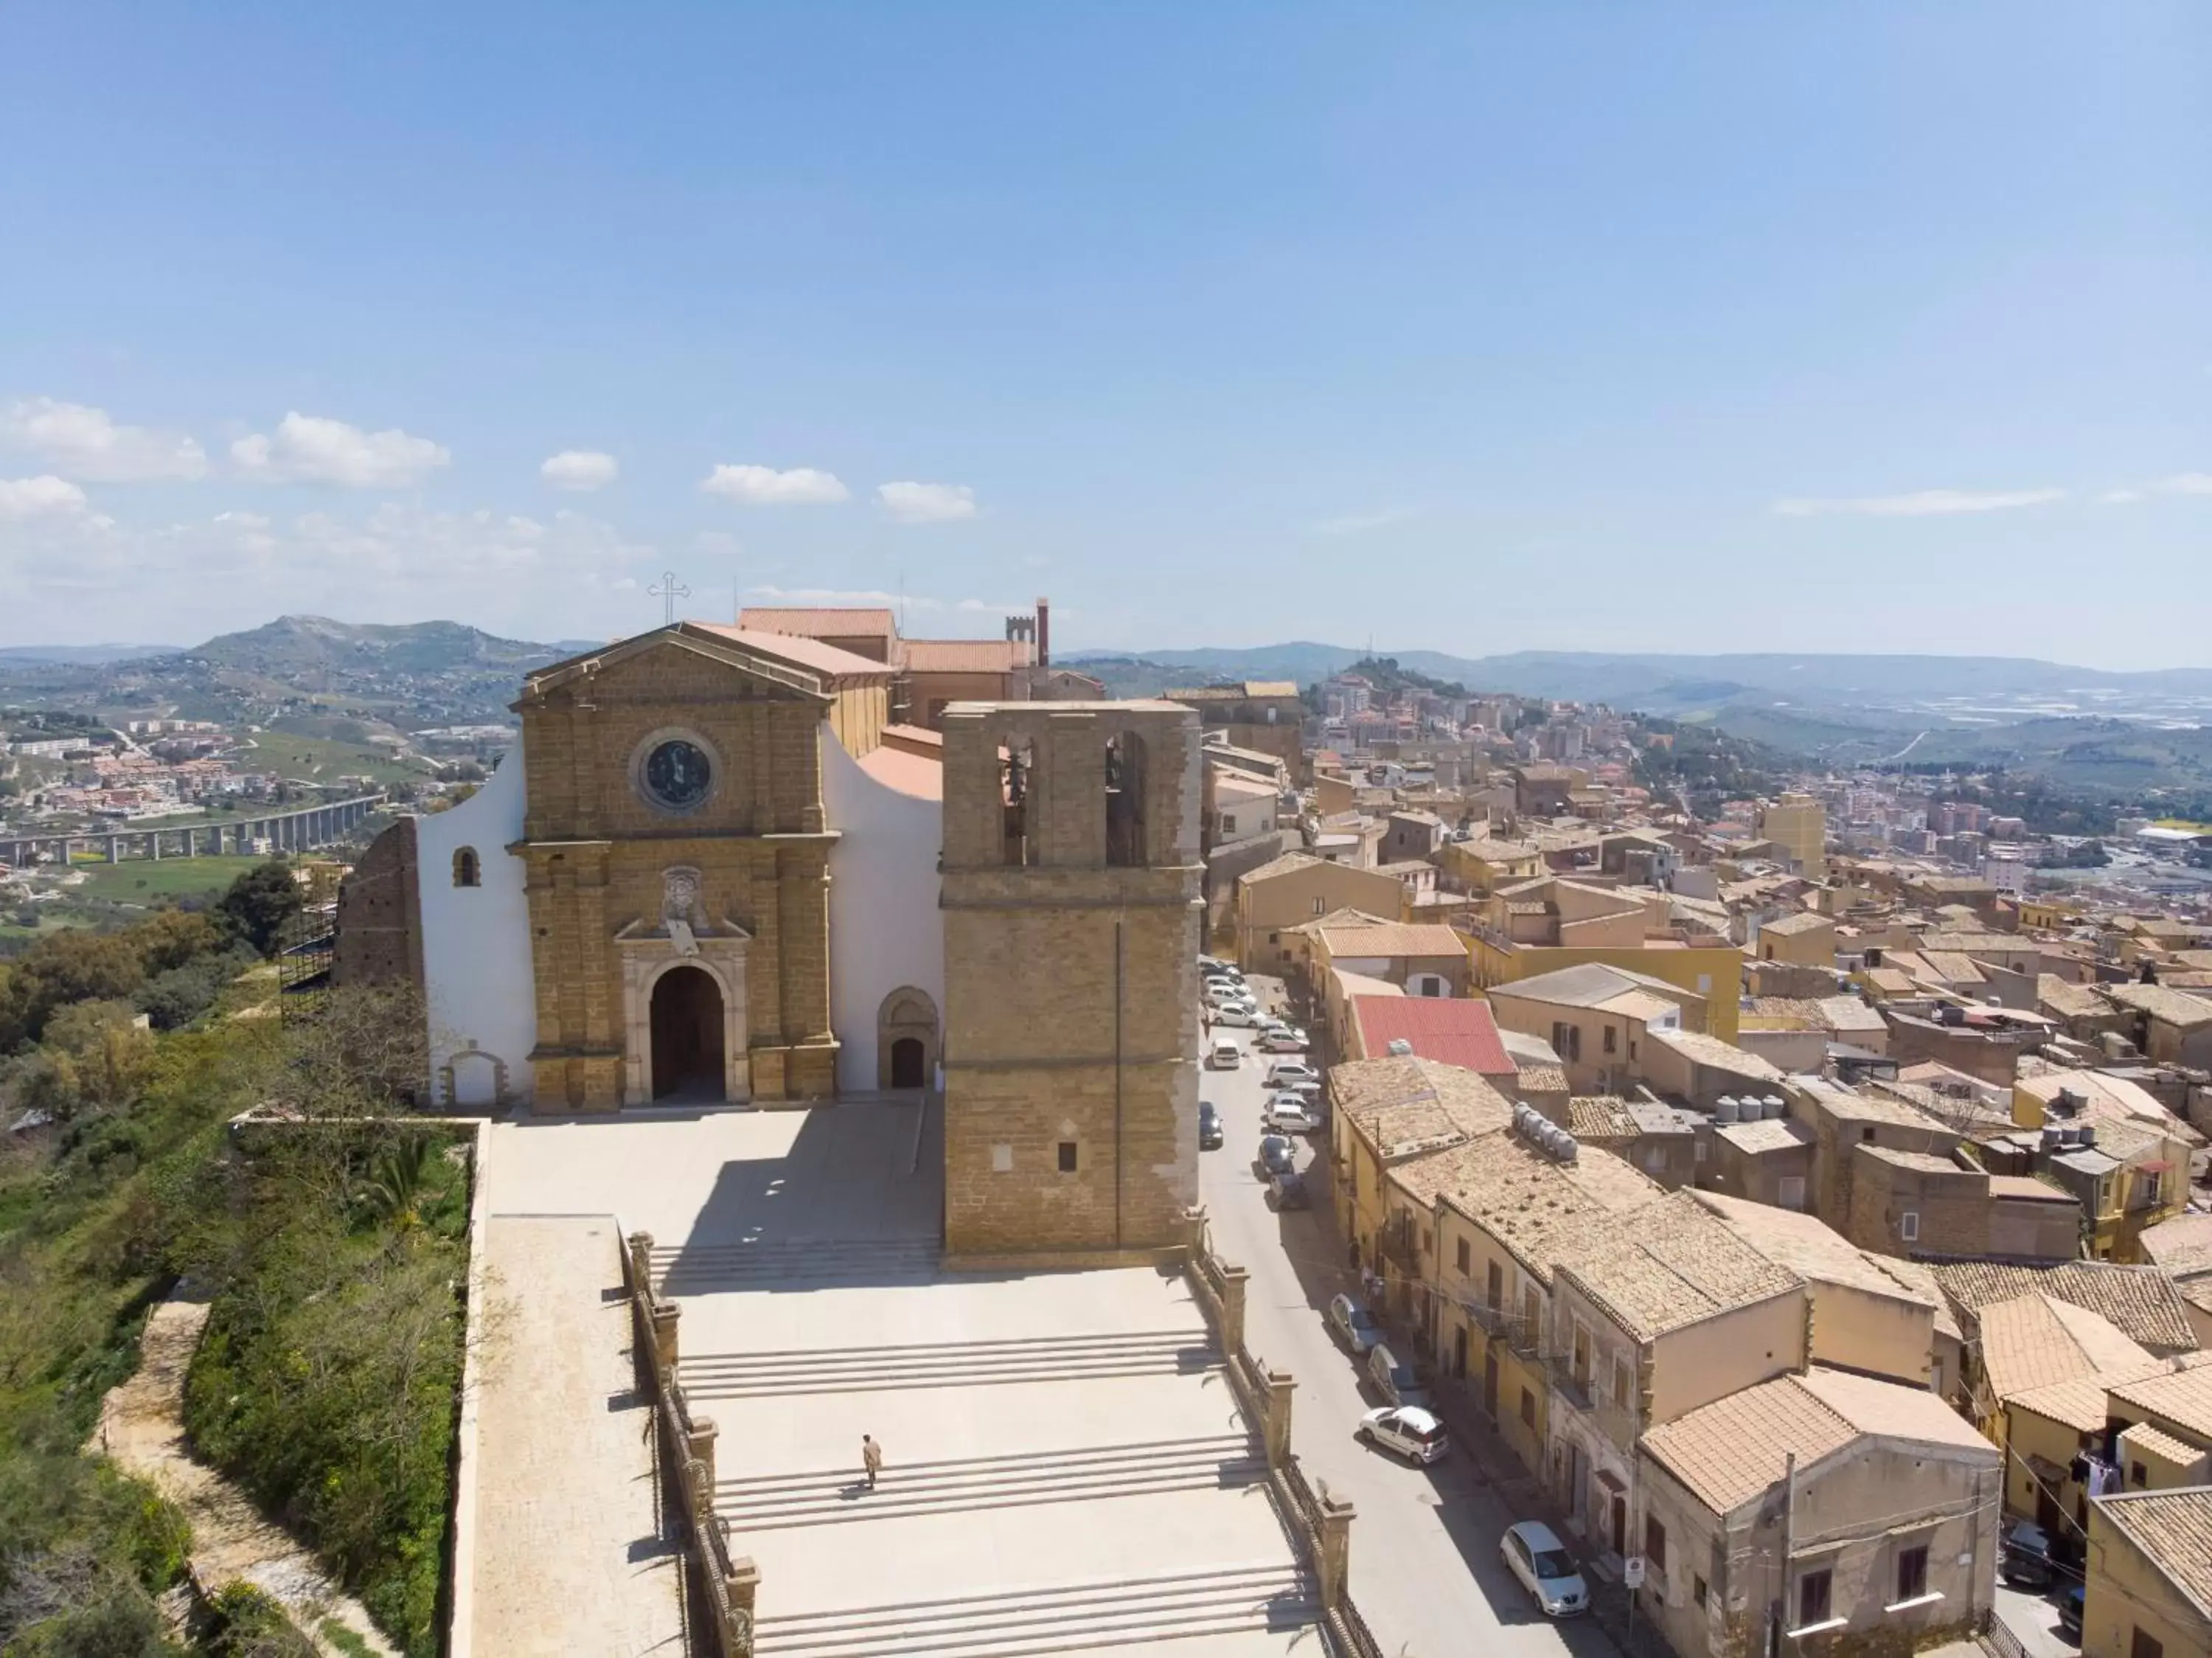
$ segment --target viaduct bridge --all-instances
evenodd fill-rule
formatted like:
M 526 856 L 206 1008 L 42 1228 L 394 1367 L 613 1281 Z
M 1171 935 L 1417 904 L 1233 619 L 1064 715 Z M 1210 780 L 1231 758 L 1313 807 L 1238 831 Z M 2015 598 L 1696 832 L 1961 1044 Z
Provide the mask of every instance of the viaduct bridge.
M 385 802 L 380 795 L 283 811 L 261 813 L 178 826 L 0 838 L 0 859 L 21 869 L 40 857 L 64 864 L 81 849 L 105 850 L 105 861 L 112 864 L 126 858 L 249 853 L 255 843 L 266 841 L 279 851 L 303 850 L 340 839 Z

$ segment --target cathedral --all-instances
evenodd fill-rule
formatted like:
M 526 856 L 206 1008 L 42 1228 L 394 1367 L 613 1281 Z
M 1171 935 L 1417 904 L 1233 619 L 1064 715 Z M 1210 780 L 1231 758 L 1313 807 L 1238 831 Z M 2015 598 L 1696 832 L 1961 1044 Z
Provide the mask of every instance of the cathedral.
M 402 980 L 422 991 L 435 1106 L 580 1114 L 674 1105 L 797 1104 L 908 1093 L 944 1102 L 949 1249 L 1136 1250 L 1167 1242 L 1195 1191 L 1200 898 L 1198 716 L 1168 702 L 927 699 L 935 730 L 903 718 L 918 698 L 898 642 L 862 655 L 873 612 L 747 612 L 738 626 L 680 621 L 532 673 L 514 704 L 521 733 L 485 786 L 451 811 L 402 819 L 380 835 L 341 889 L 337 982 Z M 1031 698 L 1065 690 L 1010 623 L 1011 657 L 968 661 L 1005 677 L 973 686 Z

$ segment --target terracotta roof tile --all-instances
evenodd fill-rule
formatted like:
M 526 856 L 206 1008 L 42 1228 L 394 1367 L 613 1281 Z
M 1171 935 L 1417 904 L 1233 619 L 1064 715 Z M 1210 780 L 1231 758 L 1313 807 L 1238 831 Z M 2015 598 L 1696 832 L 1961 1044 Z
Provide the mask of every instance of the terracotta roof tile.
M 2100 1316 L 2039 1293 L 1983 1306 L 1978 1315 L 1983 1370 L 1992 1394 L 2002 1400 L 2058 1382 L 2097 1376 L 2137 1373 L 2155 1362 L 2152 1356 Z
M 1798 1276 L 1765 1259 L 1685 1192 L 1635 1216 L 1633 1225 L 1615 1222 L 1573 1250 L 1559 1264 L 1573 1283 L 1637 1341 L 1645 1341 L 1717 1314 L 1755 1304 L 1802 1287 Z
M 2199 1346 L 2188 1315 L 2172 1280 L 2157 1267 L 2081 1261 L 2040 1266 L 1983 1261 L 1931 1264 L 1929 1269 L 1946 1296 L 1962 1314 L 1972 1315 L 1987 1305 L 2037 1291 L 2097 1313 L 2130 1338 L 2154 1352 L 2194 1352 Z
M 2136 1409 L 2167 1418 L 2182 1430 L 2208 1445 L 2212 1445 L 2212 1362 L 2114 1385 L 2111 1390 L 2114 1398 Z
M 2201 1610 L 2212 1618 L 2212 1487 L 2201 1486 L 2166 1491 L 2121 1493 L 2094 1499 L 2103 1516 Z
M 1517 1069 L 1506 1051 L 1487 1003 L 1470 998 L 1360 997 L 1352 999 L 1352 1013 L 1361 1029 L 1363 1051 L 1372 1058 L 1386 1055 L 1393 1039 L 1410 1042 L 1414 1056 L 1458 1066 L 1487 1076 L 1514 1076 Z

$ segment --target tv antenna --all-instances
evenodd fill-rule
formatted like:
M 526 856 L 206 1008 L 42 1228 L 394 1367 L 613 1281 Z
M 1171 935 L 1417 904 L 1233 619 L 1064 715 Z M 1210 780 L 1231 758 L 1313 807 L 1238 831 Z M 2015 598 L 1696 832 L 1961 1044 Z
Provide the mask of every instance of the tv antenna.
M 678 586 L 674 571 L 663 571 L 659 584 L 647 588 L 649 595 L 664 597 L 665 625 L 672 626 L 675 623 L 675 606 L 678 597 L 690 597 L 691 590 L 686 586 Z

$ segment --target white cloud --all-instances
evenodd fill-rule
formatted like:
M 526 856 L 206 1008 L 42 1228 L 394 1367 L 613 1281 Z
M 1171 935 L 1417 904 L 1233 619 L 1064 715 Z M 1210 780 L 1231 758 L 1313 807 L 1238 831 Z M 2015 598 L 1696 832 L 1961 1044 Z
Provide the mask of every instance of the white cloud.
M 32 453 L 61 476 L 83 481 L 110 483 L 199 479 L 208 472 L 207 456 L 198 441 L 188 436 L 116 424 L 104 409 L 41 398 L 15 402 L 0 414 L 0 441 Z
M 2193 472 L 2177 475 L 2162 481 L 2156 486 L 2164 492 L 2195 495 L 2212 494 L 2212 472 Z
M 703 491 L 749 506 L 833 504 L 850 498 L 847 486 L 832 473 L 807 466 L 781 471 L 769 466 L 744 464 L 717 465 L 699 486 Z
M 1954 490 L 1928 490 L 1898 496 L 1850 498 L 1788 498 L 1775 503 L 1774 510 L 1779 515 L 1799 517 L 1835 515 L 1856 515 L 1877 516 L 1916 516 L 1984 512 L 2039 505 L 2065 498 L 2066 491 L 2048 488 L 2008 491 L 1972 491 Z
M 75 484 L 50 473 L 16 480 L 0 479 L 0 521 L 24 521 L 33 519 L 79 517 L 88 514 L 88 501 L 83 491 Z
M 547 483 L 558 489 L 577 491 L 596 491 L 615 482 L 619 475 L 619 463 L 615 456 L 601 452 L 568 450 L 553 455 L 541 464 L 541 476 Z
M 955 600 L 935 596 L 874 590 L 834 589 L 823 588 L 787 588 L 774 586 L 754 586 L 744 590 L 744 598 L 769 606 L 904 607 L 911 610 L 1005 616 L 1026 613 L 1028 607 L 969 598 Z
M 908 523 L 949 521 L 975 517 L 977 509 L 973 490 L 969 486 L 899 480 L 878 485 L 877 495 L 886 513 L 896 521 Z
M 1357 534 L 1388 527 L 1416 517 L 1416 509 L 1408 507 L 1387 508 L 1370 513 L 1349 515 L 1318 521 L 1308 527 L 1307 533 L 1322 536 L 1341 536 Z
M 2129 504 L 2139 502 L 2144 497 L 2140 491 L 2133 489 L 2114 489 L 2104 492 L 2097 497 L 2101 504 Z
M 230 447 L 231 459 L 240 475 L 264 480 L 321 483 L 356 487 L 397 487 L 416 484 L 434 469 L 450 464 L 451 452 L 442 445 L 396 429 L 371 433 L 342 421 L 291 411 L 279 424 L 273 436 L 257 434 L 236 440 Z

